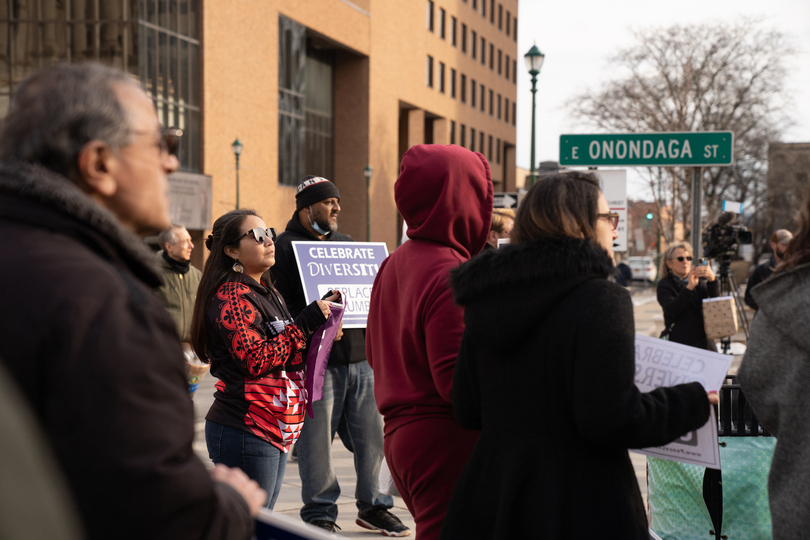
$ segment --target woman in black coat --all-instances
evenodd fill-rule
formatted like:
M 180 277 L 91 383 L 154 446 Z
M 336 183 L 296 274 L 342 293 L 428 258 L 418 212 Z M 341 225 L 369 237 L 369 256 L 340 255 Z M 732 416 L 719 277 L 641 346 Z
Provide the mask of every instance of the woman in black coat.
M 709 398 L 698 382 L 640 394 L 634 383 L 634 321 L 630 296 L 622 287 L 608 280 L 614 268 L 611 258 L 617 215 L 612 214 L 593 174 L 572 172 L 546 177 L 531 189 L 519 209 L 510 247 L 484 252 L 453 272 L 453 285 L 457 301 L 465 307 L 465 331 L 455 370 L 453 389 L 454 414 L 463 427 L 481 430 L 481 436 L 458 483 L 444 523 L 442 538 L 611 538 L 634 539 L 649 538 L 644 507 L 627 449 L 662 445 L 704 424 L 709 416 Z
M 689 244 L 677 243 L 667 248 L 662 257 L 657 290 L 657 299 L 663 310 L 665 326 L 668 331 L 670 341 L 716 352 L 714 340 L 708 340 L 705 332 L 702 299 L 718 296 L 718 284 L 711 266 L 707 264 L 692 267 L 692 252 Z

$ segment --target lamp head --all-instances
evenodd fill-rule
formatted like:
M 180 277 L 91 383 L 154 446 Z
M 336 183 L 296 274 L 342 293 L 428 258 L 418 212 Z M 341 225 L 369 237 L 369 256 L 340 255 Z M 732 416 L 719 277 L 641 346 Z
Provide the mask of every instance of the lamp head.
M 240 142 L 238 138 L 232 143 L 231 147 L 233 152 L 237 157 L 241 154 L 243 147 L 242 143 Z
M 544 60 L 544 54 L 537 48 L 535 43 L 524 57 L 525 59 L 527 68 L 532 76 L 536 76 L 539 72 Z
M 363 174 L 366 179 L 366 180 L 370 180 L 373 171 L 371 167 L 368 165 L 363 169 Z

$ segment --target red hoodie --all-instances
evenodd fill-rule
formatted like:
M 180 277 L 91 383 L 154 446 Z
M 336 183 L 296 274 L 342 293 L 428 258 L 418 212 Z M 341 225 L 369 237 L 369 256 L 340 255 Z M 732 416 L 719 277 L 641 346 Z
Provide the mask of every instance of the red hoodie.
M 484 156 L 458 146 L 416 145 L 403 155 L 400 175 L 395 185 L 395 198 L 398 209 L 408 226 L 409 239 L 383 262 L 373 285 L 366 338 L 367 360 L 374 370 L 376 403 L 385 420 L 385 435 L 403 425 L 427 417 L 453 418 L 451 392 L 454 368 L 464 328 L 462 309 L 454 303 L 449 279 L 451 270 L 481 251 L 488 235 L 493 207 L 493 188 L 489 166 Z

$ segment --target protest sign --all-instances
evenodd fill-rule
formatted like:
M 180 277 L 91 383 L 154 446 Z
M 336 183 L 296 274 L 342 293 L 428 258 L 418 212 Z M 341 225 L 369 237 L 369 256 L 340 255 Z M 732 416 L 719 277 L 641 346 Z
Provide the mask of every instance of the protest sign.
M 641 392 L 648 392 L 660 387 L 667 387 L 690 382 L 700 382 L 706 391 L 718 391 L 721 387 L 733 359 L 732 355 L 726 355 L 637 334 L 635 345 L 635 384 Z M 716 418 L 712 407 L 709 421 L 702 427 L 685 435 L 665 446 L 630 450 L 642 454 L 711 468 L 720 469 L 720 462 Z
M 388 255 L 386 244 L 381 242 L 317 242 L 292 242 L 306 301 L 308 303 L 321 299 L 328 290 L 339 290 L 342 295 L 342 303 L 346 306 L 343 318 L 343 328 L 366 328 L 372 285 L 381 264 Z

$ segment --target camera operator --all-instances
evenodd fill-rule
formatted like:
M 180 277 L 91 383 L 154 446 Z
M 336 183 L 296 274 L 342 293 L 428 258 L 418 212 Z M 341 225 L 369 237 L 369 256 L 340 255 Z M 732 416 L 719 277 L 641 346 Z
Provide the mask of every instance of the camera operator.
M 792 233 L 785 229 L 779 229 L 772 234 L 770 244 L 772 251 L 772 255 L 769 261 L 756 267 L 748 280 L 744 299 L 745 303 L 754 310 L 759 310 L 758 305 L 751 294 L 752 289 L 761 282 L 767 280 L 771 275 L 776 267 L 783 262 L 789 244 L 793 237 Z
M 718 296 L 718 285 L 714 272 L 706 259 L 702 259 L 696 267 L 692 267 L 692 251 L 690 245 L 683 243 L 677 243 L 668 247 L 661 260 L 660 274 L 662 277 L 657 286 L 657 299 L 663 310 L 666 330 L 670 341 L 716 352 L 714 340 L 708 340 L 705 332 L 702 307 L 702 299 Z

